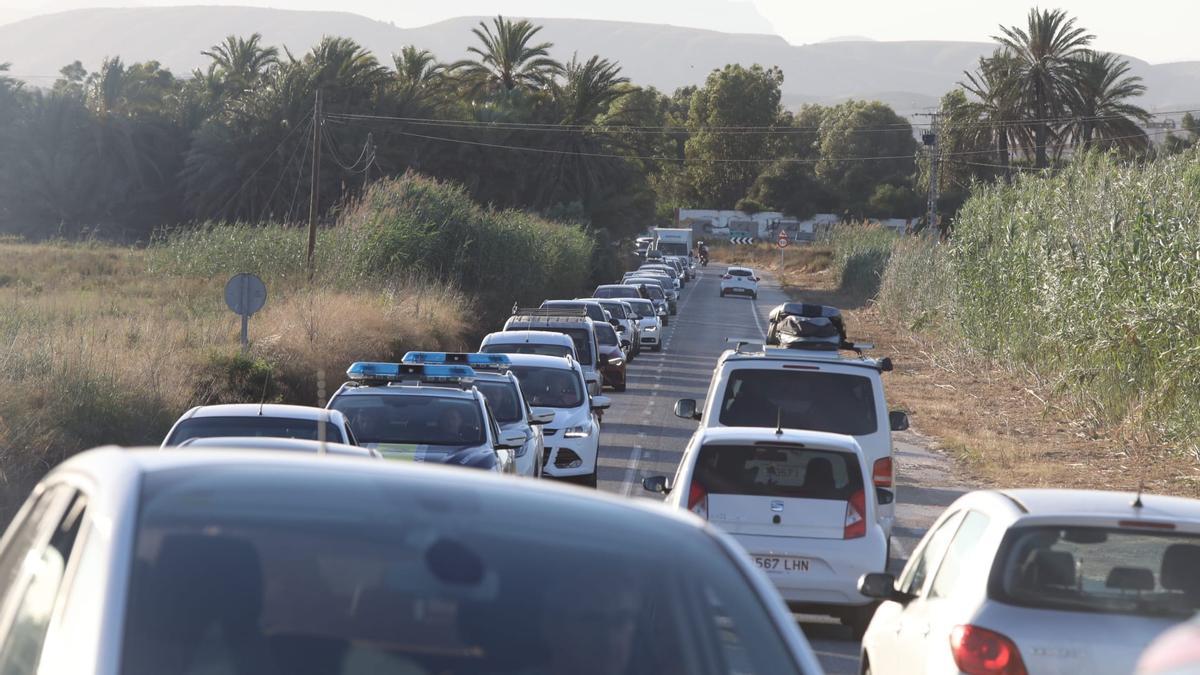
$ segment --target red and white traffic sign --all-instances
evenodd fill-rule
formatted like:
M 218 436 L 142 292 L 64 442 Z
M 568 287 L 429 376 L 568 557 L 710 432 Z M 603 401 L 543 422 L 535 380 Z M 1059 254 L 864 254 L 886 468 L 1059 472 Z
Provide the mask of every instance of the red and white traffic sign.
M 780 248 L 786 248 L 790 243 L 789 236 L 785 230 L 781 230 L 778 236 L 777 245 Z

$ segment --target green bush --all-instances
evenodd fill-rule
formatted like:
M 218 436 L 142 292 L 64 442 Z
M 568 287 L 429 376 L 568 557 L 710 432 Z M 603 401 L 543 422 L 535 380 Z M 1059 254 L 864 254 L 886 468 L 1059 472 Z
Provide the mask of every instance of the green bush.
M 840 276 L 841 291 L 864 298 L 873 298 L 878 291 L 883 274 L 898 236 L 893 232 L 878 226 L 860 225 L 844 225 L 833 228 L 822 236 L 822 240 L 832 246 L 834 251 L 833 269 Z

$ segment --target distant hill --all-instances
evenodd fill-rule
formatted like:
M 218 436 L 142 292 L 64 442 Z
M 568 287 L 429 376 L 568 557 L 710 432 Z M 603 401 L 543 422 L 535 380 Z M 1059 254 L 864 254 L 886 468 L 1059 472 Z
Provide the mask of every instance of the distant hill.
M 681 85 L 700 84 L 711 70 L 732 62 L 778 65 L 785 71 L 784 102 L 792 108 L 804 102 L 830 102 L 853 98 L 880 99 L 905 114 L 934 105 L 939 97 L 963 78 L 961 73 L 994 48 L 990 43 L 960 42 L 882 42 L 848 38 L 796 47 L 773 35 L 733 34 L 672 26 L 591 20 L 537 19 L 545 28 L 540 36 L 556 44 L 554 55 L 561 59 L 599 54 L 619 62 L 631 80 L 669 92 Z M 206 63 L 200 52 L 230 34 L 263 33 L 265 43 L 285 46 L 301 54 L 326 34 L 352 37 L 385 60 L 409 43 L 431 50 L 447 62 L 462 57 L 473 38 L 469 31 L 481 18 L 463 17 L 409 30 L 345 12 L 312 12 L 229 6 L 195 6 L 76 10 L 34 17 L 0 26 L 0 62 L 11 61 L 14 74 L 38 76 L 33 82 L 43 84 L 64 65 L 78 59 L 94 69 L 106 55 L 119 55 L 127 61 L 156 59 L 180 75 Z M 1182 107 L 1200 97 L 1200 61 L 1155 65 L 1130 58 L 1134 72 L 1144 77 L 1149 91 L 1142 104 L 1155 110 Z

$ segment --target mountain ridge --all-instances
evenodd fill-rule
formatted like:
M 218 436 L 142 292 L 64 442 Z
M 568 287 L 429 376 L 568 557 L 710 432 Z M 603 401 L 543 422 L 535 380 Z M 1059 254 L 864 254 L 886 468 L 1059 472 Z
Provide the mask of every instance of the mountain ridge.
M 730 33 L 666 25 L 583 19 L 530 19 L 545 27 L 538 36 L 556 44 L 551 54 L 560 59 L 597 54 L 621 63 L 624 74 L 637 84 L 652 86 L 669 93 L 678 86 L 701 84 L 710 71 L 729 63 L 777 65 L 784 71 L 784 103 L 791 108 L 806 102 L 830 103 L 851 98 L 879 98 L 904 114 L 927 108 L 964 78 L 963 74 L 996 47 L 986 42 L 838 40 L 794 46 L 776 34 Z M 0 26 L 0 62 L 13 62 L 12 73 L 44 86 L 63 66 L 77 59 L 94 70 L 105 56 L 120 56 L 128 62 L 154 59 L 183 77 L 207 62 L 200 52 L 231 34 L 262 33 L 264 43 L 288 47 L 295 55 L 305 52 L 325 34 L 353 38 L 386 62 L 407 43 L 430 50 L 445 62 L 464 57 L 473 38 L 469 30 L 485 17 L 459 17 L 420 27 L 404 28 L 349 12 L 287 10 L 255 7 L 197 6 L 81 9 L 31 17 Z M 1174 62 L 1157 66 L 1128 56 L 1133 72 L 1143 77 L 1148 90 L 1139 103 L 1150 109 L 1177 107 L 1200 97 L 1200 62 Z

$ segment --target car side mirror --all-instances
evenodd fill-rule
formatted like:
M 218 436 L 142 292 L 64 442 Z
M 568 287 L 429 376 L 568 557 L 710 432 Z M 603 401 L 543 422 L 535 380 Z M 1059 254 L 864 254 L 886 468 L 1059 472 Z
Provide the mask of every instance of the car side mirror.
M 659 475 L 647 477 L 642 481 L 642 485 L 645 491 L 660 494 L 669 494 L 672 488 L 668 477 Z
M 888 489 L 880 487 L 876 487 L 877 504 L 882 505 L 887 505 L 892 504 L 895 500 L 895 493 Z
M 611 318 L 613 319 L 609 319 L 609 324 L 615 327 L 620 327 L 621 325 L 619 320 L 615 318 Z
M 889 357 L 883 357 L 879 362 L 879 367 L 881 372 L 892 372 L 894 369 L 894 365 L 892 361 Z
M 543 425 L 552 423 L 555 417 L 555 411 L 548 408 L 532 408 L 530 416 L 530 423 L 533 425 Z
M 687 398 L 677 400 L 674 409 L 675 416 L 685 419 L 696 420 L 700 420 L 702 416 L 697 409 L 697 401 L 694 399 Z
M 894 601 L 905 604 L 914 598 L 911 594 L 898 590 L 895 586 L 896 580 L 894 575 L 887 573 L 869 573 L 861 576 L 857 586 L 861 595 L 873 599 Z
M 497 449 L 514 450 L 521 448 L 527 440 L 525 432 L 517 430 L 501 433 L 499 441 L 495 446 Z
M 594 410 L 605 410 L 611 407 L 611 398 L 602 395 L 592 396 L 591 403 L 591 408 Z
M 751 279 L 755 282 L 759 282 L 761 280 L 760 277 L 754 277 Z
M 902 411 L 891 411 L 889 414 L 890 431 L 907 431 L 910 427 L 910 422 L 907 413 Z

